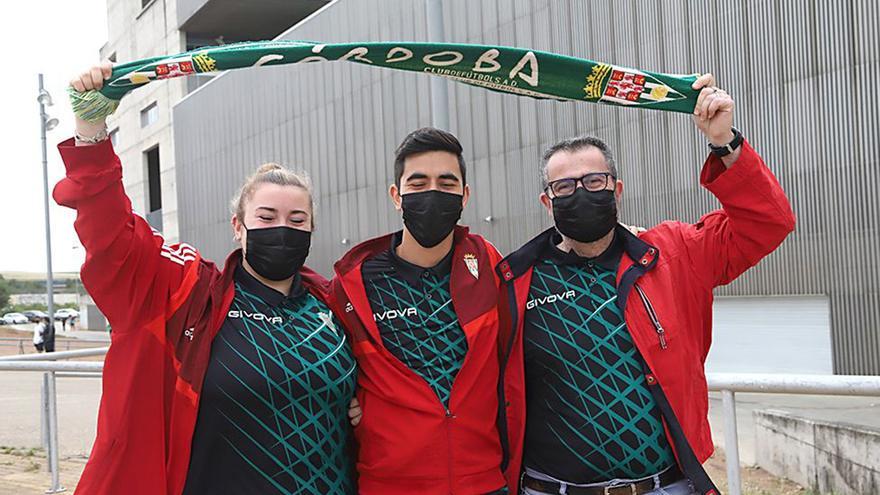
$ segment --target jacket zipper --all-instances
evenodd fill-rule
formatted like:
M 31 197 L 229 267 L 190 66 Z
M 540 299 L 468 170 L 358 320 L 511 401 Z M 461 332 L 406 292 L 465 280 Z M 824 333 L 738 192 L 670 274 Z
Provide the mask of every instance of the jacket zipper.
M 447 428 L 448 456 L 448 473 L 449 491 L 450 495 L 454 493 L 453 463 L 453 442 L 451 437 L 452 431 L 452 426 L 451 422 L 457 417 L 447 408 L 445 408 L 446 417 L 445 422 Z
M 448 400 L 448 405 L 442 402 L 430 386 L 426 380 L 424 382 L 437 398 L 440 405 L 444 410 L 448 449 L 448 471 L 449 493 L 453 493 L 454 480 L 453 475 L 453 442 L 451 437 L 453 425 L 452 422 L 457 416 L 453 414 L 450 408 L 452 401 L 452 394 L 455 389 L 455 385 L 462 371 L 464 370 L 469 358 L 471 357 L 470 346 L 463 360 L 461 368 L 453 379 Z
M 642 301 L 651 320 L 657 334 L 661 349 L 665 350 L 667 348 L 666 333 L 652 305 L 644 292 L 638 284 L 633 284 Z

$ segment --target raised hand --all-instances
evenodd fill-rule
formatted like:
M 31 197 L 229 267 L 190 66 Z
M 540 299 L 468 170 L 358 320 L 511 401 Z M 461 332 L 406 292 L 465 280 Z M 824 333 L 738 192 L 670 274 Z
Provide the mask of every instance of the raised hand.
M 100 90 L 104 84 L 104 80 L 111 76 L 113 67 L 111 63 L 101 63 L 90 68 L 71 80 L 69 85 L 77 91 L 81 93 L 91 90 Z M 89 138 L 94 137 L 106 131 L 106 124 L 104 119 L 93 123 L 88 122 L 76 117 L 76 131 L 78 135 Z

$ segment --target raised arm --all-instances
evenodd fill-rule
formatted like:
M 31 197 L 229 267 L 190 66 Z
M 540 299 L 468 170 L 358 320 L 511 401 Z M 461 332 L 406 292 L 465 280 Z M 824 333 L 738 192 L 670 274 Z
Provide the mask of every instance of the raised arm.
M 700 183 L 717 197 L 723 209 L 707 214 L 695 225 L 678 224 L 694 268 L 709 288 L 729 283 L 778 247 L 788 234 L 794 230 L 795 219 L 790 203 L 776 178 L 748 142 L 743 142 L 726 156 L 711 155 L 704 164 Z M 726 92 L 715 87 L 714 77 L 706 74 L 694 83 L 695 89 L 701 89 L 694 117 L 697 126 L 713 146 L 722 147 L 734 140 L 733 121 L 734 101 Z
M 199 254 L 186 243 L 168 247 L 160 234 L 154 231 L 143 218 L 133 212 L 122 182 L 122 167 L 107 136 L 106 125 L 103 121 L 93 124 L 77 119 L 76 124 L 77 136 L 58 145 L 66 170 L 66 177 L 55 186 L 53 196 L 57 203 L 77 210 L 75 228 L 86 251 L 86 259 L 81 271 L 83 284 L 112 325 L 114 335 L 120 334 L 173 311 L 176 297 L 194 283 L 198 274 Z M 71 86 L 80 91 L 101 88 L 104 77 L 109 77 L 111 65 L 95 66 L 70 82 Z

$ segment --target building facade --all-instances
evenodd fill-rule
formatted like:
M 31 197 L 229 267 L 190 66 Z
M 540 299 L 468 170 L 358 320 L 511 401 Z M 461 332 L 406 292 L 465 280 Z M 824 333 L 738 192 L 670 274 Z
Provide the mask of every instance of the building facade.
M 173 54 L 199 47 L 249 40 L 271 39 L 324 4 L 328 0 L 253 0 L 249 2 L 230 2 L 222 0 L 107 0 L 108 41 L 100 50 L 101 59 L 122 62 L 166 54 Z M 179 238 L 172 108 L 187 94 L 211 79 L 212 75 L 200 75 L 185 79 L 172 79 L 153 83 L 137 90 L 122 100 L 119 108 L 108 120 L 108 129 L 122 163 L 125 187 L 135 211 L 143 216 L 171 242 Z
M 686 0 L 659 2 L 611 1 L 505 0 L 483 2 L 444 0 L 445 39 L 455 42 L 521 46 L 667 73 L 712 72 L 737 101 L 736 124 L 774 170 L 790 197 L 799 220 L 797 231 L 759 266 L 716 294 L 735 303 L 731 314 L 745 314 L 747 297 L 780 298 L 769 308 L 788 320 L 825 328 L 831 370 L 845 374 L 880 374 L 880 263 L 875 252 L 880 239 L 880 136 L 878 99 L 873 95 L 880 66 L 880 7 L 872 0 L 833 2 L 783 0 L 778 2 Z M 336 62 L 229 72 L 186 96 L 173 109 L 179 237 L 199 247 L 205 255 L 220 262 L 232 248 L 228 202 L 244 178 L 263 162 L 274 161 L 307 171 L 314 179 L 318 224 L 309 265 L 330 276 L 333 261 L 356 243 L 402 225 L 387 196 L 395 147 L 409 131 L 432 123 L 430 77 Z M 684 115 L 515 97 L 448 82 L 450 127 L 463 143 L 473 195 L 461 221 L 492 240 L 501 251 L 509 252 L 550 224 L 540 204 L 539 158 L 543 149 L 559 138 L 586 133 L 604 138 L 615 150 L 625 189 L 621 213 L 624 222 L 648 227 L 668 218 L 692 222 L 719 205 L 699 184 L 698 174 L 708 149 L 689 117 Z M 427 40 L 428 21 L 423 0 L 337 0 L 282 34 L 282 38 L 331 42 L 360 41 Z M 797 324 L 785 332 L 762 331 L 746 339 L 752 346 L 789 351 L 790 359 L 799 359 Z M 823 302 L 829 309 L 809 313 L 786 301 L 807 297 Z

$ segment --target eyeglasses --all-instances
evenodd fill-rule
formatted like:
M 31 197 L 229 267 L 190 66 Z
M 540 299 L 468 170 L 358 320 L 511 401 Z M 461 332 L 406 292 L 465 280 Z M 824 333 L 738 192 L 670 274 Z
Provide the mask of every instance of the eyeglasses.
M 576 191 L 578 182 L 588 191 L 594 192 L 603 190 L 607 188 L 609 183 L 615 185 L 616 178 L 610 173 L 589 173 L 580 178 L 566 178 L 553 181 L 548 183 L 544 191 L 551 191 L 555 197 L 564 197 L 572 195 Z

